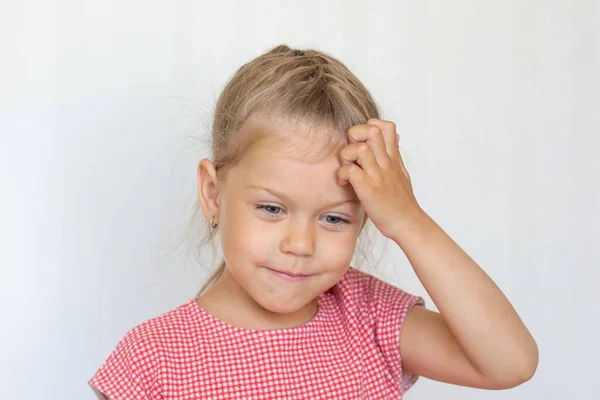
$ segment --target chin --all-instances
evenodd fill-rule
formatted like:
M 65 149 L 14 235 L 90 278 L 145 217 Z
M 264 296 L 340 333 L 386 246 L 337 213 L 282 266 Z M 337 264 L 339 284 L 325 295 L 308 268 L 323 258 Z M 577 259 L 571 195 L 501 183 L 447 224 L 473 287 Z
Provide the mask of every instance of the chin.
M 260 306 L 269 311 L 278 314 L 288 314 L 296 312 L 302 309 L 307 304 L 291 304 L 285 305 L 287 304 L 278 303 L 276 298 L 274 298 L 269 302 L 259 301 L 255 299 Z

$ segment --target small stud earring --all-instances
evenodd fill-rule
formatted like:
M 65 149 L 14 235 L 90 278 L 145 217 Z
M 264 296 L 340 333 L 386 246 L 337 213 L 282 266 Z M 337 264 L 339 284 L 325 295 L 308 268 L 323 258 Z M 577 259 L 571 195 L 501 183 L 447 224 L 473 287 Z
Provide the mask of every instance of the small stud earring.
M 215 224 L 213 223 L 215 215 L 213 215 L 210 220 L 210 222 L 212 229 L 213 229 L 217 228 L 218 224 Z

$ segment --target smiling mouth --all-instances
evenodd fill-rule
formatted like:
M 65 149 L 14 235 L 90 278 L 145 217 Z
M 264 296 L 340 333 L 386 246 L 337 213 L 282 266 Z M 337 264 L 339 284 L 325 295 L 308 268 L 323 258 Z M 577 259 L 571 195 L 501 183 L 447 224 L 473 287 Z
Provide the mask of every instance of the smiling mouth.
M 295 274 L 282 271 L 274 270 L 272 270 L 276 272 L 285 274 L 289 276 L 296 277 L 311 276 L 309 275 Z
M 265 267 L 267 269 L 279 277 L 285 280 L 292 281 L 299 281 L 304 280 L 311 276 L 312 275 L 295 275 Z

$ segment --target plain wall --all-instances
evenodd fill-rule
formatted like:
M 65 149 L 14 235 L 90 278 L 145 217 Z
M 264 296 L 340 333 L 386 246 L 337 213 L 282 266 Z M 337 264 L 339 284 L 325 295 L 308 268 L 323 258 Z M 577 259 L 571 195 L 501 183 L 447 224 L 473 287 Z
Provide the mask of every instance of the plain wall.
M 403 155 L 420 205 L 477 261 L 505 293 L 538 342 L 540 365 L 532 381 L 507 391 L 486 391 L 422 379 L 407 393 L 406 399 L 600 399 L 598 386 L 600 277 L 599 237 L 600 170 L 597 152 L 600 145 L 599 6 L 597 1 L 269 1 L 56 1 L 3 1 L 0 14 L 0 175 L 2 182 L 0 237 L 1 351 L 0 376 L 3 399 L 94 399 L 88 381 L 129 329 L 192 298 L 208 275 L 210 258 L 199 264 L 177 244 L 196 198 L 196 165 L 208 150 L 189 136 L 208 138 L 215 100 L 223 86 L 239 66 L 278 44 L 323 50 L 340 59 L 360 78 L 381 106 L 383 118 L 397 123 Z M 409 292 L 424 296 L 431 310 L 434 306 L 399 247 L 381 241 L 388 248 L 382 260 L 383 278 Z

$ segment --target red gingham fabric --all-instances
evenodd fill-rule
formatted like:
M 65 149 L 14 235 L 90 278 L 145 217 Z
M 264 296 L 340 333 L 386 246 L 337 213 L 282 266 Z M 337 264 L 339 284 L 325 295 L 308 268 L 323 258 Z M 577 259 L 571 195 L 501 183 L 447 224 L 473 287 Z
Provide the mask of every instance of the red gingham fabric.
M 318 297 L 319 307 L 314 319 L 298 327 L 275 330 L 250 330 L 234 327 L 214 317 L 199 306 L 195 298 L 164 314 L 144 322 L 129 331 L 88 383 L 112 400 L 167 399 L 401 399 L 419 377 L 403 373 L 399 347 L 399 333 L 407 311 L 416 304 L 425 305 L 424 298 L 410 294 L 371 275 L 350 267 L 338 283 Z

